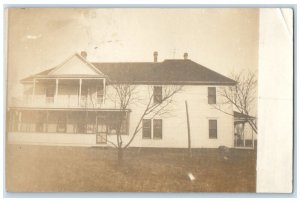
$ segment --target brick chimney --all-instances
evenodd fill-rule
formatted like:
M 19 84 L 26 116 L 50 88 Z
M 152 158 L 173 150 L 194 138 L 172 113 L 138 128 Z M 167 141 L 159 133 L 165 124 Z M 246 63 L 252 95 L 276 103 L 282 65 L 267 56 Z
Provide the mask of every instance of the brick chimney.
M 156 50 L 153 54 L 154 58 L 154 62 L 157 62 L 158 60 L 158 52 Z
M 85 51 L 81 51 L 80 55 L 84 58 L 87 59 L 87 52 Z
M 187 60 L 188 58 L 188 53 L 184 53 L 184 60 Z

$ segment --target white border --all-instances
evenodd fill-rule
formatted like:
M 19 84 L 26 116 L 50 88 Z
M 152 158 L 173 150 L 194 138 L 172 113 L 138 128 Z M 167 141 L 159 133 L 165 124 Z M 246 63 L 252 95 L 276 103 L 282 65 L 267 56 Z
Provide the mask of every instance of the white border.
M 210 5 L 201 5 L 207 7 L 213 7 L 214 4 L 217 7 L 227 7 L 236 6 L 240 7 L 245 6 L 254 6 L 251 4 L 256 4 L 265 3 L 263 6 L 265 7 L 269 6 L 274 8 L 274 5 L 266 5 L 266 3 L 270 4 L 295 4 L 299 3 L 295 0 L 275 0 L 262 2 L 258 0 L 251 0 L 243 1 L 244 4 L 239 4 L 242 2 L 237 0 L 226 1 L 226 3 L 235 4 L 235 5 L 224 4 L 224 1 L 220 0 L 203 1 L 183 0 L 185 1 L 174 0 L 170 3 L 179 5 L 184 3 L 184 7 L 191 7 L 194 5 L 185 5 L 188 4 L 194 4 L 205 3 Z M 77 1 L 59 0 L 44 0 L 43 2 L 36 0 L 27 0 L 25 5 L 23 0 L 3 0 L 2 3 L 3 6 L 8 6 L 9 3 L 11 7 L 12 6 L 21 6 L 19 5 L 11 5 L 14 4 L 18 4 L 31 6 L 27 4 L 35 4 L 47 6 L 54 6 L 52 4 L 57 4 L 56 7 L 60 4 L 65 4 L 64 7 L 78 7 L 83 6 L 78 4 L 85 4 L 84 7 L 90 7 L 91 5 L 86 4 L 104 4 L 104 1 L 94 0 L 81 0 Z M 114 4 L 149 4 L 167 4 L 171 1 L 163 0 L 146 0 L 142 2 L 137 0 L 133 1 L 111 0 L 106 2 L 110 8 Z M 232 201 L 239 201 L 242 199 L 234 198 L 236 199 L 226 198 L 229 197 L 244 197 L 240 195 L 238 196 L 225 194 L 217 195 L 212 194 L 206 195 L 206 193 L 203 197 L 215 197 L 219 199 L 209 199 L 209 200 Z M 282 195 L 261 195 L 252 195 L 252 197 L 264 197 L 262 198 L 255 198 L 259 201 L 262 200 L 273 201 L 277 198 L 282 199 L 282 197 L 292 197 L 294 196 Z M 4 106 L 5 102 L 5 92 L 3 91 L 3 99 L 1 99 L 1 109 L 2 115 L 1 126 L 2 132 L 4 129 L 4 116 L 5 110 Z M 2 89 L 6 88 L 4 82 L 5 80 L 4 75 L 1 79 Z M 2 19 L 0 28 L 0 32 L 4 37 L 3 23 Z M 175 196 L 171 194 L 169 197 L 177 197 L 177 199 L 170 199 L 168 200 L 177 201 L 182 199 L 178 199 L 180 195 Z M 298 28 L 299 19 L 298 15 L 296 20 L 296 25 Z M 283 199 L 288 201 L 297 200 L 294 198 L 290 198 L 288 199 Z M 71 201 L 77 201 L 82 199 L 78 198 L 76 199 L 68 199 Z M 2 64 L 4 64 L 4 58 L 2 53 L 1 60 Z M 244 198 L 243 201 L 247 201 L 252 200 L 251 198 Z M 111 193 L 110 196 L 105 197 L 119 197 Z M 3 184 L 2 182 L 0 189 L 3 193 Z M 297 84 L 296 92 L 298 95 L 299 89 Z M 139 194 L 135 197 L 146 197 Z M 5 69 L 2 69 L 3 75 L 6 73 Z M 297 75 L 296 74 L 297 79 L 299 75 L 299 71 L 296 71 Z M 32 201 L 33 199 L 28 198 L 24 200 Z M 1 167 L 3 170 L 3 161 L 1 161 Z M 52 201 L 53 199 L 49 198 L 44 200 Z M 300 125 L 298 119 L 295 124 Z M 299 162 L 299 155 L 297 155 L 297 162 Z M 128 197 L 131 195 L 124 194 L 126 195 L 122 197 Z M 2 9 L 0 15 L 4 16 Z M 3 150 L 0 150 L 2 157 L 3 155 Z M 133 199 L 128 199 L 128 198 L 124 200 L 132 201 Z M 3 41 L 1 41 L 2 48 L 4 45 Z M 3 182 L 3 177 L 1 174 L 1 181 Z M 198 196 L 187 196 L 185 197 L 196 197 Z M 298 107 L 297 109 L 297 115 L 299 114 Z M 299 137 L 296 144 L 298 145 L 299 141 Z M 166 197 L 166 195 L 160 196 L 157 197 Z M 65 5 L 70 3 L 74 5 Z M 192 200 L 200 200 L 198 199 L 189 199 Z M 295 190 L 299 194 L 299 190 Z M 147 200 L 155 200 L 154 198 Z M 97 201 L 100 199 L 92 199 Z M 159 199 L 164 201 L 167 199 Z M 156 5 L 157 8 L 160 5 Z M 0 138 L 2 142 L 4 140 Z M 38 198 L 33 200 L 39 200 Z M 202 197 L 201 196 L 200 194 L 198 197 Z M 207 198 L 203 200 L 208 200 Z M 139 199 L 134 199 L 136 200 L 141 200 Z M 295 6 L 298 8 L 298 5 Z M 296 56 L 298 56 L 298 52 Z M 269 197 L 271 198 L 264 198 Z M 298 40 L 297 43 L 298 46 Z

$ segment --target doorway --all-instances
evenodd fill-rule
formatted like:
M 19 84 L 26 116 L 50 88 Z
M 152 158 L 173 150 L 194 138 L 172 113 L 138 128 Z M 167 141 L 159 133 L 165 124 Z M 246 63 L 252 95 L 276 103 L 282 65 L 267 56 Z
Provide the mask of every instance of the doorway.
M 96 144 L 106 144 L 107 142 L 108 127 L 106 121 L 105 122 L 105 117 L 100 115 L 96 117 Z

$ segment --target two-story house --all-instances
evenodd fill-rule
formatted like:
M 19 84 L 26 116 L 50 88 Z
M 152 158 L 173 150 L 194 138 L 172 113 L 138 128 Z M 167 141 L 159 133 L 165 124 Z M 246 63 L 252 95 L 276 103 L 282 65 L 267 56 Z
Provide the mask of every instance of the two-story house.
M 12 103 L 8 110 L 8 143 L 59 145 L 75 145 L 82 146 L 109 145 L 109 142 L 114 142 L 116 133 L 115 115 L 120 112 L 117 101 L 112 98 L 115 93 L 111 85 L 120 84 L 135 85 L 141 99 L 147 99 L 147 92 L 150 86 L 154 92 L 155 98 L 163 97 L 164 88 L 173 85 L 182 86 L 182 90 L 174 95 L 171 116 L 157 116 L 150 118 L 145 117 L 141 124 L 142 128 L 132 143 L 132 147 L 162 147 L 185 148 L 188 140 L 185 101 L 188 103 L 191 140 L 191 148 L 216 148 L 220 146 L 234 147 L 234 118 L 219 111 L 213 106 L 221 101 L 216 92 L 218 88 L 235 85 L 234 81 L 189 59 L 186 52 L 183 59 L 173 59 L 157 62 L 157 52 L 154 52 L 154 62 L 97 63 L 87 61 L 87 52 L 81 52 L 81 54 L 74 54 L 57 66 L 21 80 L 24 87 L 24 93 L 23 98 Z M 142 109 L 137 105 L 132 105 L 126 110 L 126 116 L 122 124 L 122 137 L 126 143 L 140 118 Z M 230 104 L 223 108 L 233 114 L 233 108 Z

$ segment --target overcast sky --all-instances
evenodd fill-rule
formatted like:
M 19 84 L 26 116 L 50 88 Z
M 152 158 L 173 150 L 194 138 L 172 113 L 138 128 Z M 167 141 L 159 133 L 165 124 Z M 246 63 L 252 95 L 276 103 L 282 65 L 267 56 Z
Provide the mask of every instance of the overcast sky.
M 153 62 L 153 51 L 158 51 L 158 60 L 171 59 L 183 59 L 183 52 L 188 52 L 190 59 L 224 75 L 229 76 L 232 71 L 238 72 L 243 69 L 250 69 L 256 73 L 258 62 L 258 43 L 259 9 L 10 9 L 8 15 L 8 70 L 9 92 L 14 96 L 21 95 L 22 89 L 19 80 L 30 75 L 53 67 L 59 64 L 76 52 L 84 50 L 88 52 L 88 60 L 100 62 L 143 61 Z

